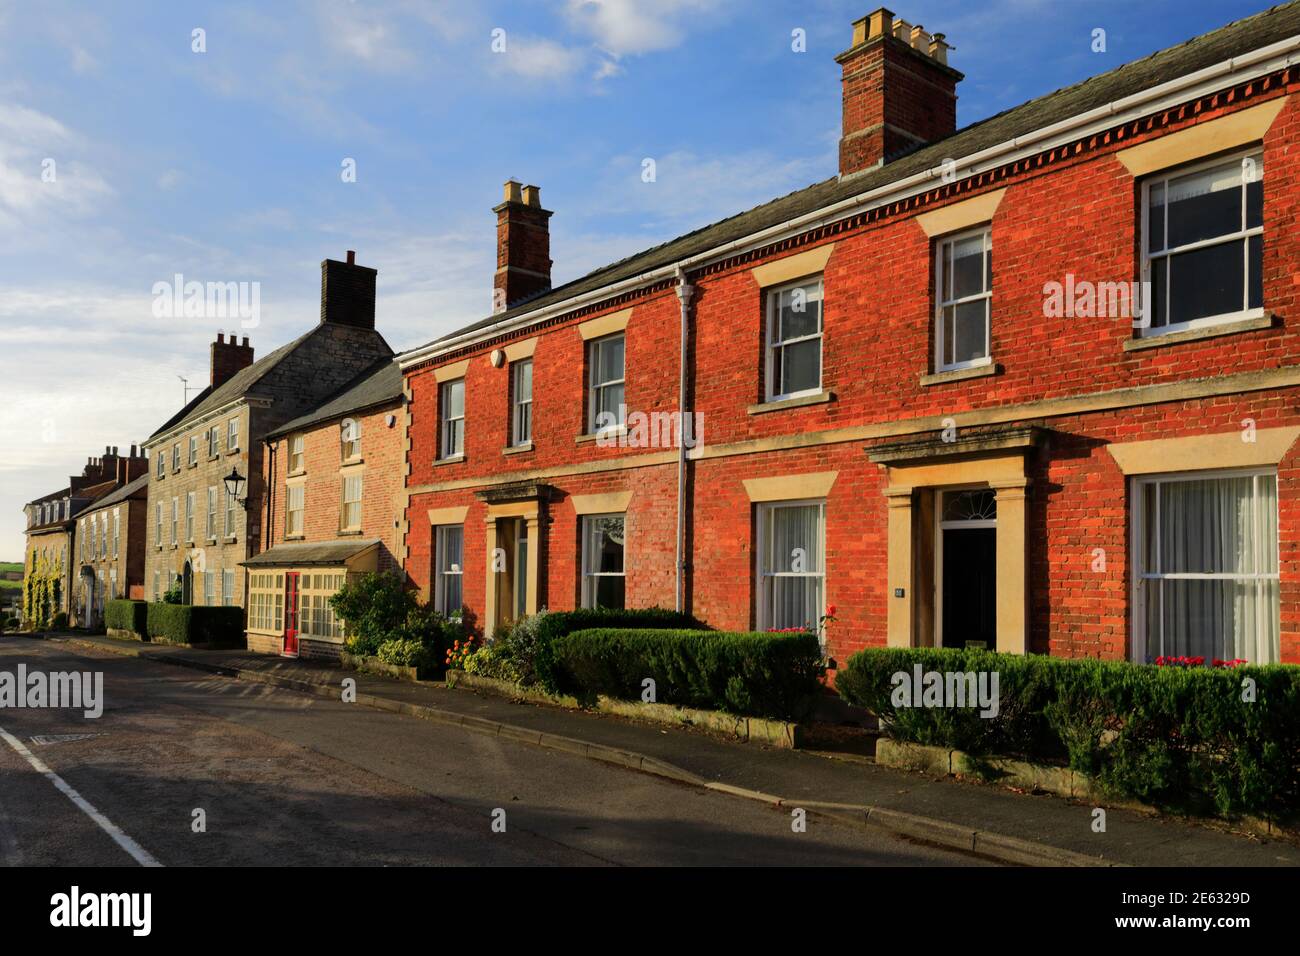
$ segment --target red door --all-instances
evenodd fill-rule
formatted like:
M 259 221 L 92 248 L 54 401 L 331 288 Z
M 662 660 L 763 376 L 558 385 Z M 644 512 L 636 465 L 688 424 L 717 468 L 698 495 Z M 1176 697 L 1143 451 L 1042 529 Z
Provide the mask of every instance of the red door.
M 286 572 L 283 656 L 297 657 L 299 652 L 298 639 L 299 573 Z

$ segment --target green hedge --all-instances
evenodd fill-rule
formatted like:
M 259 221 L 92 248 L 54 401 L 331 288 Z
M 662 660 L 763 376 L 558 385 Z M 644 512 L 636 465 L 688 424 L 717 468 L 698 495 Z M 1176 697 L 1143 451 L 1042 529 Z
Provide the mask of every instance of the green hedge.
M 783 719 L 801 716 L 819 689 L 823 671 L 821 650 L 815 634 L 596 628 L 569 633 L 552 644 L 559 691 L 589 698 L 599 694 L 630 700 L 641 700 L 644 678 L 655 680 L 656 702 Z
M 701 623 L 690 615 L 662 608 L 626 609 L 595 608 L 543 612 L 527 620 L 533 625 L 530 643 L 534 645 L 526 651 L 530 659 L 526 668 L 545 689 L 553 693 L 561 692 L 555 665 L 553 647 L 556 641 L 576 631 L 595 628 L 610 629 L 662 629 L 695 630 L 702 628 Z
M 956 748 L 975 755 L 1003 755 L 1064 764 L 1088 774 L 1111 794 L 1171 808 L 1228 815 L 1249 813 L 1281 820 L 1300 812 L 1300 667 L 1276 665 L 1227 668 L 1150 666 L 1118 661 L 1078 660 L 955 649 L 871 649 L 854 654 L 837 677 L 836 688 L 844 698 L 873 712 L 893 739 Z M 896 707 L 892 699 L 894 673 L 911 674 L 918 663 L 924 671 L 998 673 L 999 705 L 997 717 L 981 718 L 978 708 Z M 1255 701 L 1244 701 L 1246 681 L 1253 682 Z
M 243 611 L 241 607 L 180 605 L 159 602 L 148 604 L 146 628 L 150 638 L 162 638 L 172 643 L 226 647 L 238 647 L 244 644 L 244 624 Z
M 148 603 L 140 600 L 114 599 L 106 603 L 104 613 L 105 628 L 129 631 L 143 639 L 147 637 L 147 625 Z

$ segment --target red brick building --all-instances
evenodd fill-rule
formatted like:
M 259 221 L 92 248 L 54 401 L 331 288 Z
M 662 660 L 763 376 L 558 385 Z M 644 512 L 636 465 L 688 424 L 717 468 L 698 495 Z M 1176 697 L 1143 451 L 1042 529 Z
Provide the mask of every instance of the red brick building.
M 403 376 L 395 361 L 385 357 L 307 413 L 268 433 L 264 438 L 263 473 L 266 550 L 244 562 L 249 575 L 248 644 L 252 650 L 308 657 L 338 657 L 345 631 L 327 601 L 351 575 L 397 568 L 396 553 L 404 503 L 402 482 L 404 453 Z
M 1300 45 L 1300 4 L 1281 6 L 960 130 L 953 129 L 959 73 L 947 63 L 947 42 L 880 9 L 857 22 L 841 63 L 844 125 L 838 176 L 551 289 L 547 221 L 537 188 L 508 183 L 498 214 L 497 314 L 400 357 L 410 399 L 403 562 L 409 576 L 441 605 L 463 602 L 488 630 L 522 612 L 587 604 L 676 605 L 723 629 L 811 626 L 833 605 L 827 652 L 839 659 L 866 645 L 981 645 L 1004 651 L 1149 660 L 1164 653 L 1300 663 L 1300 338 L 1300 243 L 1292 226 L 1300 194 L 1294 154 L 1300 144 L 1300 73 L 1290 63 Z M 662 433 L 680 411 L 696 426 Z

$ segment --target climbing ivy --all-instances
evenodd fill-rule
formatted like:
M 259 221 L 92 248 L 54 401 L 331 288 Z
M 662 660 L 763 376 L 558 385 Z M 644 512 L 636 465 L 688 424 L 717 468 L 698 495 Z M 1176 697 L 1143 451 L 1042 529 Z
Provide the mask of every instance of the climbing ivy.
M 62 570 L 61 561 L 49 559 L 40 552 L 32 551 L 30 557 L 30 563 L 25 573 L 23 585 L 23 608 L 24 620 L 30 629 L 41 630 L 49 627 L 58 611 L 61 603 L 61 584 Z

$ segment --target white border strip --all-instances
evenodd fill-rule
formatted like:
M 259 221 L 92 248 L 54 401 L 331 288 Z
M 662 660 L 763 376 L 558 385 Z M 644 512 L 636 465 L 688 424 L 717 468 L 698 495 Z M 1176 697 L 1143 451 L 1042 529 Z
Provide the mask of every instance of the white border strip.
M 159 867 L 164 866 L 87 801 L 72 787 L 38 758 L 18 739 L 0 727 L 0 736 L 38 772 L 43 775 L 141 865 L 147 867 Z

